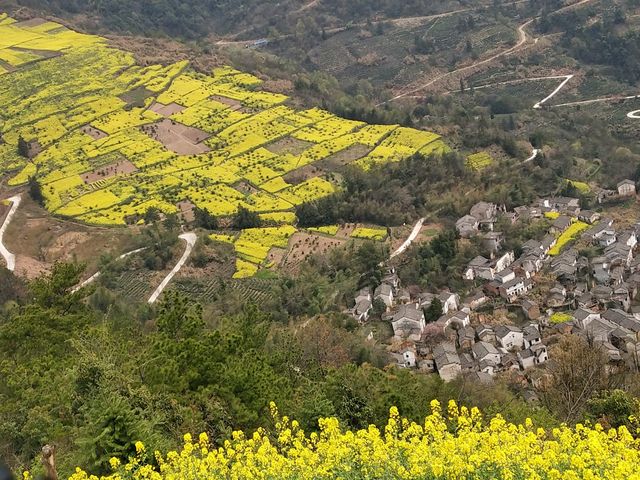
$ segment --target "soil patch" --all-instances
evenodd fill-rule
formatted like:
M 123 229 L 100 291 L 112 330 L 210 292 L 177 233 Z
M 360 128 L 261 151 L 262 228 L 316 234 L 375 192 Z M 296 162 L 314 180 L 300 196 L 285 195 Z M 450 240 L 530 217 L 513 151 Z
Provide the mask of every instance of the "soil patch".
M 273 247 L 269 252 L 267 258 L 267 262 L 269 263 L 273 262 L 274 265 L 280 265 L 287 253 L 287 249 L 277 247 Z
M 125 159 L 115 163 L 101 167 L 91 172 L 81 174 L 81 177 L 85 183 L 90 184 L 97 181 L 120 175 L 127 175 L 135 172 L 138 170 L 136 166 L 128 160 Z
M 46 19 L 40 17 L 36 17 L 28 20 L 18 22 L 14 24 L 15 26 L 20 27 L 34 27 L 47 23 Z
M 161 121 L 150 125 L 143 125 L 140 130 L 155 140 L 159 141 L 169 150 L 180 155 L 191 155 L 205 153 L 211 150 L 206 144 L 202 143 L 212 135 L 197 128 L 187 126 L 169 119 L 165 119 Z
M 351 234 L 355 229 L 359 225 L 351 223 L 353 224 L 346 223 L 348 224 L 341 225 L 338 230 L 335 237 L 339 237 L 350 238 Z
M 123 93 L 118 97 L 130 106 L 135 107 L 144 107 L 144 100 L 154 94 L 144 86 L 140 86 L 130 91 Z
M 316 164 L 310 164 L 292 171 L 287 173 L 288 174 L 283 175 L 283 179 L 288 183 L 293 185 L 297 185 L 306 181 L 312 178 L 324 175 L 325 171 L 317 167 Z
M 108 135 L 107 133 L 94 127 L 90 125 L 86 125 L 82 127 L 81 126 L 81 131 L 86 134 L 97 140 L 100 139 L 107 137 Z
M 259 190 L 246 181 L 240 181 L 233 185 L 233 188 L 243 194 L 248 195 L 259 192 Z
M 25 48 L 17 46 L 13 46 L 12 49 L 18 51 L 29 53 L 40 56 L 44 59 L 54 58 L 63 55 L 62 51 L 57 51 L 37 49 Z M 49 32 L 53 34 L 53 31 Z
M 226 97 L 218 95 L 214 95 L 208 98 L 210 98 L 210 99 L 228 106 L 233 110 L 238 110 L 242 108 L 243 107 L 242 103 L 238 100 L 233 99 Z
M 185 107 L 174 102 L 167 105 L 158 102 L 154 102 L 148 109 L 163 116 L 168 117 L 179 112 L 184 111 Z
M 50 265 L 46 263 L 24 255 L 16 255 L 16 260 L 15 275 L 31 280 L 39 277 L 44 274 L 48 273 Z
M 361 144 L 356 144 L 343 150 L 314 163 L 318 167 L 328 171 L 334 171 L 346 165 L 367 155 L 371 151 L 371 147 Z
M 176 206 L 179 210 L 178 214 L 182 221 L 188 223 L 195 221 L 195 212 L 194 214 L 195 205 L 188 200 L 184 200 L 177 203 Z
M 299 269 L 302 262 L 311 255 L 316 254 L 326 254 L 331 248 L 335 248 L 342 245 L 347 241 L 343 239 L 331 237 L 304 232 L 297 232 L 289 239 L 289 250 L 285 257 L 281 262 L 284 269 L 289 272 L 296 273 Z
M 313 143 L 297 139 L 290 137 L 285 137 L 267 146 L 267 149 L 273 153 L 278 154 L 285 154 L 300 155 L 300 154 L 314 145 Z

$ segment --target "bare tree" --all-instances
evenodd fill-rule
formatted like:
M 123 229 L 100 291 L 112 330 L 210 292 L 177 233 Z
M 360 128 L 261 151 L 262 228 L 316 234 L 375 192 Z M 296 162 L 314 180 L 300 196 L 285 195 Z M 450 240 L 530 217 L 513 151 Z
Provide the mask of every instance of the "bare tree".
M 570 335 L 564 337 L 555 347 L 550 354 L 551 360 L 548 364 L 548 370 L 551 376 L 551 380 L 542 393 L 543 402 L 564 421 L 569 422 L 577 421 L 582 414 L 587 402 L 594 394 L 611 386 L 611 377 L 607 369 L 608 358 L 602 347 L 580 336 Z

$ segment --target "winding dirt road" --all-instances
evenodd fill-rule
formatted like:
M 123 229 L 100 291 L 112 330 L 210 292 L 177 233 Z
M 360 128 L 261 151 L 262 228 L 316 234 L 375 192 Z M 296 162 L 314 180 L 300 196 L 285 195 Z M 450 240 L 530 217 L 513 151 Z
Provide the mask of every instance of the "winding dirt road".
M 92 283 L 100 277 L 101 273 L 102 272 L 98 271 L 71 290 L 73 294 L 82 288 Z M 129 252 L 123 254 L 119 256 L 116 260 L 120 260 L 139 252 L 144 250 L 148 247 L 142 247 Z
M 197 235 L 192 232 L 182 234 L 178 237 L 186 242 L 186 246 L 185 251 L 176 265 L 152 294 L 148 301 L 149 304 L 154 304 L 160 295 L 173 278 L 185 264 L 192 251 L 197 239 Z
M 534 19 L 530 19 L 518 27 L 518 41 L 514 46 L 493 55 L 485 59 L 472 64 L 437 76 L 428 82 L 405 92 L 397 95 L 387 100 L 376 105 L 377 107 L 405 97 L 410 96 L 431 86 L 444 79 L 463 72 L 476 68 L 480 66 L 494 61 L 497 59 L 510 54 L 520 48 L 526 43 L 527 39 L 526 27 L 533 22 Z
M 393 258 L 401 254 L 409 248 L 414 240 L 416 239 L 423 225 L 426 220 L 426 217 L 422 217 L 424 218 L 419 219 L 413 228 L 410 234 L 403 244 L 390 255 L 390 258 Z
M 13 272 L 15 269 L 15 255 L 8 250 L 3 243 L 3 239 L 5 232 L 14 216 L 21 202 L 21 195 L 15 195 L 7 200 L 12 203 L 12 205 L 0 229 L 0 254 L 4 259 L 8 270 Z

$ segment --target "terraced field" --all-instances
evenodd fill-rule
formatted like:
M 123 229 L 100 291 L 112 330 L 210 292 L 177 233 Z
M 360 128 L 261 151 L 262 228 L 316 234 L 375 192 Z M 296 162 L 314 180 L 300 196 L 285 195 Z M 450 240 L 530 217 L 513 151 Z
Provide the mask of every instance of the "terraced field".
M 186 61 L 168 65 L 138 66 L 130 53 L 110 47 L 105 39 L 75 32 L 55 23 L 42 21 L 16 22 L 3 14 L 0 19 L 0 171 L 14 172 L 8 184 L 16 186 L 35 178 L 40 185 L 47 209 L 54 214 L 91 224 L 112 226 L 142 223 L 144 215 L 152 206 L 165 213 L 177 212 L 179 203 L 188 202 L 221 217 L 233 215 L 241 206 L 260 214 L 264 221 L 281 225 L 272 231 L 242 232 L 235 244 L 238 254 L 237 277 L 250 276 L 267 263 L 268 248 L 284 246 L 295 230 L 295 206 L 330 194 L 341 187 L 331 179 L 328 159 L 335 159 L 340 152 L 350 151 L 338 164 L 352 163 L 366 169 L 374 165 L 400 160 L 417 152 L 438 153 L 449 149 L 437 134 L 396 126 L 370 125 L 340 118 L 319 108 L 297 111 L 287 106 L 287 96 L 262 90 L 259 78 L 227 67 L 215 68 L 209 75 L 194 71 Z M 294 185 L 283 178 L 305 178 Z M 301 170 L 322 161 L 321 168 Z

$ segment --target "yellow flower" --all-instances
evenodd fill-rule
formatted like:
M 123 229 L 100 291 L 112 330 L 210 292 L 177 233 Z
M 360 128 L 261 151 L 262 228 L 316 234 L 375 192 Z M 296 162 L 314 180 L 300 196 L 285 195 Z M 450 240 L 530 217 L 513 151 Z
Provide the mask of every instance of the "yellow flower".
M 136 453 L 143 453 L 144 451 L 144 443 L 137 441 L 136 444 Z
M 116 470 L 120 465 L 121 463 L 119 459 L 115 457 L 111 457 L 113 458 L 110 458 L 109 463 L 112 469 L 112 470 Z M 136 448 L 137 450 L 137 445 Z

